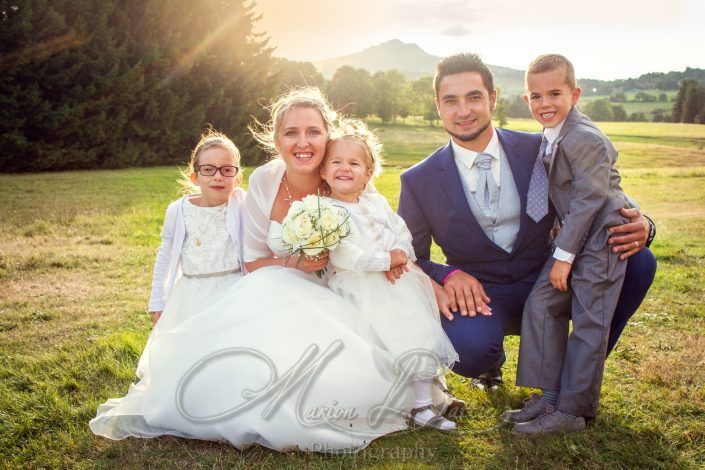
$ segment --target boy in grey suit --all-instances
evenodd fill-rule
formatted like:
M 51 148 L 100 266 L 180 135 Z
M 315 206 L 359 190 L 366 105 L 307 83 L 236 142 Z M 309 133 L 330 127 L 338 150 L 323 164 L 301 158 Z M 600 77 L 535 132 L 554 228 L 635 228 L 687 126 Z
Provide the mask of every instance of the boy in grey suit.
M 515 423 L 514 431 L 526 434 L 584 430 L 586 416 L 594 416 L 598 405 L 610 324 L 623 282 L 626 263 L 610 250 L 607 227 L 625 223 L 619 211 L 628 206 L 616 167 L 617 151 L 605 135 L 575 107 L 582 91 L 576 85 L 574 67 L 565 57 L 553 54 L 540 56 L 531 63 L 526 73 L 526 101 L 533 115 L 545 128 L 540 153 L 532 173 L 527 202 L 527 214 L 537 222 L 548 214 L 549 197 L 555 208 L 561 225 L 553 255 L 545 265 L 526 303 L 523 317 L 516 385 L 543 389 L 542 397 L 534 395 L 522 409 L 505 412 L 501 419 Z M 573 331 L 569 334 L 569 320 L 573 321 Z

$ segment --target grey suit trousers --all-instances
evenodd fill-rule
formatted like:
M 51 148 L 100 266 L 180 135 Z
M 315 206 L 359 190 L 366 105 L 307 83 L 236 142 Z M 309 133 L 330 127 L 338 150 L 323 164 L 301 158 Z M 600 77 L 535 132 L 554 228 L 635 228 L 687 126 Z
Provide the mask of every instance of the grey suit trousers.
M 517 376 L 517 385 L 527 387 L 561 391 L 556 409 L 573 415 L 589 417 L 595 416 L 598 405 L 611 320 L 620 294 L 627 262 L 619 260 L 618 254 L 612 253 L 607 242 L 608 236 L 607 227 L 624 223 L 625 219 L 616 211 L 607 214 L 593 224 L 581 251 L 574 260 L 569 284 L 570 288 L 565 294 L 553 288 L 549 276 L 555 260 L 551 257 L 544 267 L 525 305 L 523 315 Z M 572 318 L 573 330 L 569 333 L 569 322 Z

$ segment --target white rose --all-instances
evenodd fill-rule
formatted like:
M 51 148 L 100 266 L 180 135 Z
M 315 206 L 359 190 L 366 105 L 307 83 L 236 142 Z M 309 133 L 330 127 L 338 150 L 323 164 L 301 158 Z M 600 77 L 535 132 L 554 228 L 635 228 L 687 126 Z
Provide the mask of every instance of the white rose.
M 304 250 L 306 255 L 310 256 L 314 256 L 322 252 L 325 248 L 323 245 L 321 237 L 319 233 L 313 233 L 308 239 L 305 245 L 307 247 Z
M 313 231 L 313 226 L 310 218 L 308 214 L 304 213 L 295 218 L 293 222 L 293 226 L 297 239 L 304 240 L 310 237 Z
M 314 195 L 310 195 L 305 197 L 304 197 L 302 201 L 304 209 L 309 213 L 318 212 L 319 204 L 319 197 Z M 321 201 L 321 205 L 322 203 L 324 201 Z
M 282 240 L 288 245 L 292 247 L 298 243 L 296 235 L 291 223 L 284 223 L 282 227 Z
M 297 201 L 292 202 L 292 203 L 289 209 L 288 214 L 295 216 L 304 211 L 304 206 L 302 202 L 297 200 Z
M 319 226 L 327 233 L 332 231 L 336 229 L 339 224 L 339 219 L 336 213 L 332 212 L 325 212 L 321 217 L 319 221 Z
M 339 242 L 340 238 L 338 234 L 339 233 L 333 232 L 332 233 L 325 237 L 325 244 L 328 249 L 334 249 L 337 245 Z

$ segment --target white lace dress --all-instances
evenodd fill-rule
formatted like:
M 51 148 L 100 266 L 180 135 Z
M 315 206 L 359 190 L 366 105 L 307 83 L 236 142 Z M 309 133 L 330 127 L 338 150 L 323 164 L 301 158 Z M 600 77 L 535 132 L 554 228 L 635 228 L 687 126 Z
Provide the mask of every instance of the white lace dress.
M 260 269 L 246 276 L 229 289 L 217 303 L 165 333 L 155 336 L 151 346 L 149 397 L 140 411 L 145 425 L 142 432 L 124 432 L 124 428 L 103 435 L 116 439 L 132 436 L 148 437 L 166 434 L 198 439 L 225 441 L 238 448 L 258 444 L 277 450 L 299 450 L 325 452 L 352 452 L 362 449 L 377 437 L 406 428 L 404 413 L 413 406 L 413 388 L 406 377 L 395 376 L 391 355 L 362 334 L 361 317 L 355 307 L 320 283 L 316 277 L 291 268 L 273 266 Z M 284 169 L 282 162 L 273 162 L 257 169 L 250 178 L 245 225 L 245 259 L 251 261 L 259 257 L 285 254 L 281 242 L 281 225 L 268 219 Z
M 199 207 L 186 200 L 183 207 L 186 237 L 182 249 L 182 276 L 176 282 L 160 319 L 152 331 L 139 361 L 136 374 L 140 381 L 131 385 L 127 395 L 122 398 L 111 399 L 99 406 L 96 417 L 89 424 L 94 433 L 115 439 L 130 436 L 151 436 L 165 434 L 165 430 L 150 423 L 145 417 L 155 405 L 155 400 L 162 401 L 152 390 L 153 367 L 151 359 L 152 346 L 156 338 L 199 313 L 220 299 L 242 276 L 235 249 L 226 226 L 227 205 L 212 207 Z
M 234 245 L 226 227 L 227 204 L 214 207 L 199 207 L 187 200 L 184 204 L 184 217 L 186 232 L 182 253 L 182 277 L 178 279 L 160 320 L 155 329 L 165 331 L 182 322 L 217 301 L 230 286 L 242 277 Z
M 440 375 L 457 360 L 458 356 L 449 339 L 442 328 L 433 290 L 428 276 L 413 264 L 415 257 L 412 245 L 412 237 L 405 223 L 392 209 L 385 198 L 377 193 L 368 193 L 360 196 L 358 203 L 347 203 L 333 200 L 334 204 L 345 207 L 350 215 L 351 231 L 338 247 L 330 252 L 330 264 L 334 270 L 329 281 L 330 288 L 353 303 L 359 310 L 364 323 L 368 325 L 383 348 L 391 353 L 394 359 L 402 361 L 411 373 L 427 376 Z M 383 273 L 390 269 L 390 253 L 391 249 L 400 249 L 407 254 L 409 270 L 392 284 Z

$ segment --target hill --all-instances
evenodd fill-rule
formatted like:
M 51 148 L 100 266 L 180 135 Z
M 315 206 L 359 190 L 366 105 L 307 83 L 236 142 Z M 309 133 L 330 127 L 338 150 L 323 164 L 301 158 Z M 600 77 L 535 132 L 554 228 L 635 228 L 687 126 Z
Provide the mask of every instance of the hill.
M 433 75 L 437 64 L 442 58 L 428 53 L 416 44 L 403 42 L 395 39 L 384 43 L 369 47 L 359 52 L 348 55 L 314 62 L 315 67 L 327 78 L 331 78 L 338 68 L 344 65 L 365 69 L 372 73 L 395 69 L 400 71 L 410 79 L 414 79 L 424 75 Z M 496 85 L 500 87 L 506 92 L 520 92 L 523 88 L 523 71 L 515 69 L 488 64 L 494 73 Z
M 433 75 L 436 65 L 441 58 L 428 53 L 416 44 L 403 42 L 396 39 L 372 46 L 353 54 L 313 62 L 315 66 L 326 78 L 330 79 L 336 70 L 344 65 L 365 69 L 372 73 L 395 69 L 400 71 L 410 79 L 414 79 L 424 75 Z M 608 80 L 578 79 L 585 96 L 594 96 L 609 95 L 616 92 L 647 90 L 677 90 L 679 82 L 684 79 L 695 79 L 705 84 L 705 70 L 687 67 L 683 72 L 674 71 L 666 73 L 657 72 L 644 74 L 635 78 Z M 495 84 L 502 89 L 505 96 L 523 93 L 523 83 L 524 71 L 512 68 L 488 64 L 495 76 Z

